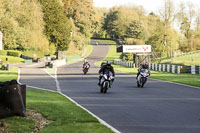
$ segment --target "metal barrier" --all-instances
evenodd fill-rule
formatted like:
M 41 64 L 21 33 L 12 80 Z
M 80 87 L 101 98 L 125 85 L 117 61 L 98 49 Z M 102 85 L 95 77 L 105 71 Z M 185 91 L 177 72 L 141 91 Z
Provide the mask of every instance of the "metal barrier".
M 176 73 L 180 74 L 181 66 L 168 64 L 155 64 L 149 63 L 149 69 L 156 71 L 162 71 L 172 73 Z
M 135 64 L 133 62 L 123 61 L 121 60 L 123 59 L 114 59 L 114 62 L 113 63 L 117 65 L 120 65 L 132 68 L 135 68 Z

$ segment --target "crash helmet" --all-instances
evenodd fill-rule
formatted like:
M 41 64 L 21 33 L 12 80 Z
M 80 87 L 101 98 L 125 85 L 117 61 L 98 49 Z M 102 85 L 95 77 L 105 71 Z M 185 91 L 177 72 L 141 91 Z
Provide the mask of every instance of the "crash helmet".
M 111 66 L 111 62 L 109 61 L 107 61 L 107 66 Z
M 144 68 L 147 69 L 149 68 L 149 63 L 147 62 L 144 63 Z

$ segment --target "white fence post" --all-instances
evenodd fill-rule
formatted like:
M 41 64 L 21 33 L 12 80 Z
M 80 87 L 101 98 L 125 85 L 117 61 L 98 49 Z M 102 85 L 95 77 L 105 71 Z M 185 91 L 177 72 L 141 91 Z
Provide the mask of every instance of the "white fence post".
M 159 64 L 159 71 L 161 71 L 162 65 L 163 64 Z
M 167 64 L 167 72 L 170 72 L 170 66 L 171 65 Z
M 191 68 L 191 74 L 196 74 L 195 69 L 195 65 L 192 65 Z
M 175 73 L 175 65 L 172 65 L 172 73 Z
M 155 69 L 157 72 L 157 64 L 155 64 Z
M 163 64 L 163 70 L 161 71 L 165 71 L 165 64 Z

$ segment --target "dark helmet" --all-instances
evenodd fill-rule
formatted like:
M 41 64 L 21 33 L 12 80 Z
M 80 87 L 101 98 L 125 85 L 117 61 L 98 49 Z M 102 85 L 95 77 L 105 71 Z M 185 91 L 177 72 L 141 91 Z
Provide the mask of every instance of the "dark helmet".
M 149 65 L 149 63 L 147 62 L 144 63 L 144 68 L 147 69 L 148 69 Z
M 111 66 L 111 62 L 109 61 L 107 61 L 107 66 Z

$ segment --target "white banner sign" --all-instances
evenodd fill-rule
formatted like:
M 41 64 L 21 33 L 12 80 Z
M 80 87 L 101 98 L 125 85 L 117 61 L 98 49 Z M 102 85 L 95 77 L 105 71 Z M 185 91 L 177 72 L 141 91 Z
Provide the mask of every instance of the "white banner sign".
M 123 45 L 123 53 L 129 53 L 144 52 L 151 52 L 151 45 Z

